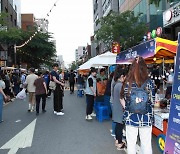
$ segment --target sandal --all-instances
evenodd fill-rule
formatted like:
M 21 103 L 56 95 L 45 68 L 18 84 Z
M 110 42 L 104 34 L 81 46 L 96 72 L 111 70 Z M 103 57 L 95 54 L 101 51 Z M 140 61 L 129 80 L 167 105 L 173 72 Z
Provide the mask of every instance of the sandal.
M 122 143 L 117 145 L 117 150 L 124 150 L 125 146 L 125 143 L 123 141 Z

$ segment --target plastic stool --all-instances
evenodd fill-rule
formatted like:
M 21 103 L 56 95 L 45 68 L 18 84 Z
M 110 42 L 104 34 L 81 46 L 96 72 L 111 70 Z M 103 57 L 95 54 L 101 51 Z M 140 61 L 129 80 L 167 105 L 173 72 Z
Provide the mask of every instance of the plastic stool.
M 77 93 L 78 98 L 79 97 L 83 97 L 83 90 L 78 90 Z
M 100 106 L 104 106 L 105 105 L 104 102 L 96 102 L 95 100 L 94 105 L 94 109 L 97 115 L 98 109 Z
M 111 106 L 110 105 L 110 96 L 105 95 L 104 98 L 104 102 L 107 107 L 108 105 L 109 114 L 112 114 Z
M 98 109 L 98 113 L 97 111 L 96 117 L 99 122 L 102 122 L 104 120 L 109 120 L 110 118 L 108 108 L 107 106 L 99 106 Z

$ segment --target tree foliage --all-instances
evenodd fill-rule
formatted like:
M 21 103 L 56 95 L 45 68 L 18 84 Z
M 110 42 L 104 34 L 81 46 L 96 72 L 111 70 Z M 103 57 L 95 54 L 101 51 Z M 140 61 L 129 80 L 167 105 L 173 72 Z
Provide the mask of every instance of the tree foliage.
M 77 63 L 74 61 L 70 64 L 70 69 L 72 70 L 76 70 L 78 67 Z
M 4 25 L 3 26 L 7 25 L 7 21 L 6 18 L 8 17 L 8 13 L 3 12 L 1 13 L 0 14 L 0 25 Z
M 107 49 L 110 50 L 112 45 L 112 42 L 117 41 L 115 42 L 119 42 L 123 50 L 133 46 L 137 44 L 144 39 L 143 38 L 143 37 L 147 30 L 147 27 L 145 23 L 140 22 L 140 18 L 141 14 L 140 14 L 136 17 L 135 17 L 133 12 L 131 11 L 127 11 L 121 14 L 113 12 L 107 16 L 100 19 L 99 22 L 101 26 L 101 28 L 97 31 L 95 33 L 96 37 L 98 41 L 102 41 L 106 46 Z
M 45 64 L 50 65 L 53 57 L 55 56 L 56 51 L 54 43 L 51 41 L 50 40 L 52 37 L 50 33 L 44 33 L 38 32 L 34 38 L 26 45 L 18 50 L 17 51 L 17 63 L 19 64 L 23 62 L 23 63 L 27 63 L 29 67 L 38 67 L 42 64 Z M 26 41 L 32 36 L 33 32 L 29 32 L 21 30 L 22 29 L 13 28 L 6 31 L 0 31 L 0 43 L 7 45 L 11 53 L 12 51 L 13 53 L 13 47 L 15 43 L 17 46 L 22 44 Z M 12 53 L 11 56 L 14 56 Z

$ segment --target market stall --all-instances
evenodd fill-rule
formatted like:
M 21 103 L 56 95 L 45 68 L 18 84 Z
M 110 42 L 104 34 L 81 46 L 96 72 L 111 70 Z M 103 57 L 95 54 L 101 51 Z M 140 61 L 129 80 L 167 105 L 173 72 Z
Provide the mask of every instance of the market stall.
M 117 55 L 116 60 L 117 64 L 122 64 L 128 62 L 132 62 L 132 61 L 136 56 L 140 56 L 144 58 L 147 64 L 158 64 L 163 63 L 163 70 L 161 76 L 156 76 L 155 78 L 160 80 L 163 79 L 163 92 L 164 90 L 164 83 L 165 69 L 164 64 L 167 63 L 174 63 L 174 59 L 176 55 L 177 49 L 178 44 L 177 41 L 172 41 L 165 39 L 160 38 L 156 38 L 145 42 L 144 42 L 140 44 L 125 51 L 124 51 Z M 167 129 L 169 114 L 169 108 L 161 106 L 161 102 L 165 96 L 164 94 L 161 94 L 162 97 L 157 99 L 156 100 L 154 111 L 154 123 L 152 131 L 155 136 L 157 136 L 157 144 L 160 151 L 163 152 L 165 147 L 165 138 Z M 160 94 L 156 94 L 157 97 Z M 153 78 L 153 76 L 150 77 Z
M 168 63 L 171 62 L 171 63 L 174 62 L 174 58 L 176 54 L 177 46 L 177 41 L 172 41 L 165 39 L 160 38 L 156 38 L 142 43 L 127 50 L 123 51 L 117 55 L 116 59 L 116 63 L 118 64 L 122 64 L 130 62 L 137 56 L 141 56 L 142 57 L 146 60 L 147 64 L 156 63 L 162 63 L 164 58 L 164 62 Z

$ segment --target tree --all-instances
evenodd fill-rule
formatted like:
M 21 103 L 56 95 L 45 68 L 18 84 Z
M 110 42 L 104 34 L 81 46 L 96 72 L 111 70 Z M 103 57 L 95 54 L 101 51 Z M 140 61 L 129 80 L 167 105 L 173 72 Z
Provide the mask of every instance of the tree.
M 30 65 L 29 66 L 37 68 L 42 64 L 45 64 L 50 65 L 53 63 L 53 59 L 52 58 L 56 56 L 56 49 L 54 43 L 51 41 L 50 40 L 52 37 L 50 33 L 43 33 L 39 32 L 27 45 L 22 48 L 20 52 L 16 52 L 18 53 L 18 60 L 22 62 L 25 62 Z
M 72 70 L 76 70 L 78 66 L 77 65 L 75 61 L 73 61 L 70 66 L 71 71 Z
M 151 4 L 155 4 L 156 7 L 158 7 L 161 0 L 149 0 L 150 5 Z M 167 0 L 167 2 L 173 2 L 175 0 Z
M 7 21 L 6 18 L 8 17 L 8 13 L 6 13 L 2 12 L 1 14 L 0 12 L 0 26 L 3 25 L 3 26 L 7 25 Z
M 52 38 L 51 33 L 44 33 L 38 32 L 34 38 L 26 45 L 18 50 L 17 51 L 17 63 L 19 64 L 22 62 L 27 63 L 29 67 L 34 67 L 38 68 L 41 64 L 45 64 L 50 65 L 52 60 L 52 57 L 54 57 L 56 51 L 54 43 L 51 41 L 49 40 Z M 9 54 L 14 60 L 14 44 L 19 45 L 23 44 L 26 41 L 32 36 L 33 32 L 29 32 L 21 30 L 22 29 L 13 28 L 6 31 L 0 31 L 0 43 L 5 44 L 7 45 Z
M 147 31 L 147 27 L 145 23 L 140 22 L 140 18 L 141 14 L 140 14 L 136 17 L 135 17 L 133 12 L 131 11 L 127 11 L 121 14 L 113 12 L 107 16 L 102 18 L 98 21 L 100 23 L 101 27 L 98 31 L 95 32 L 96 37 L 98 41 L 102 41 L 105 45 L 108 50 L 111 50 L 112 44 L 115 41 L 120 43 L 122 50 L 126 49 L 135 45 L 136 45 L 143 40 L 143 37 L 144 35 Z

